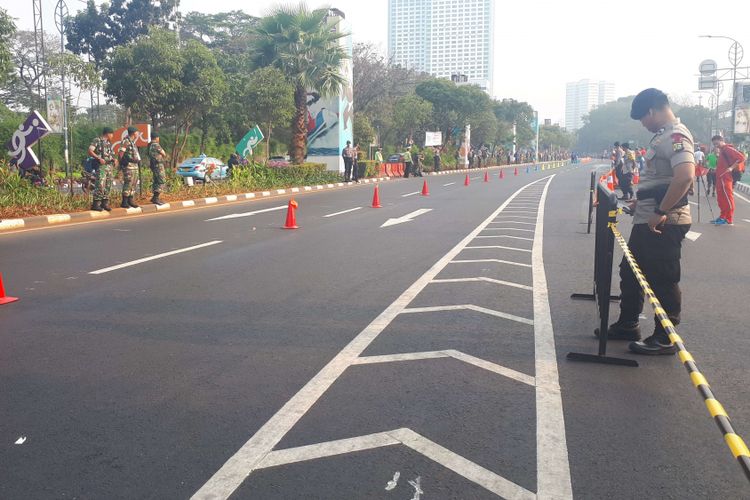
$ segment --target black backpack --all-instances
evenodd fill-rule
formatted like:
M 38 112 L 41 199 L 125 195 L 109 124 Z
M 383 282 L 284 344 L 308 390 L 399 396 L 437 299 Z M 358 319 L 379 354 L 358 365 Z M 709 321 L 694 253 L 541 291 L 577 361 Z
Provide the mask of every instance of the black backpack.
M 95 158 L 89 157 L 83 162 L 83 167 L 86 173 L 93 174 L 97 172 L 100 165 L 99 161 Z

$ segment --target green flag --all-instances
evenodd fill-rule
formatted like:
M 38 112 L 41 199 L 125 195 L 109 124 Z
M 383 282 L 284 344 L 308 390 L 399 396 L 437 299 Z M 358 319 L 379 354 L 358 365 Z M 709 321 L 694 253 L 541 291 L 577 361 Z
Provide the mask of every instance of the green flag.
M 264 136 L 260 128 L 257 125 L 245 135 L 236 147 L 236 152 L 243 157 L 245 157 L 251 154 L 253 149 L 263 140 Z

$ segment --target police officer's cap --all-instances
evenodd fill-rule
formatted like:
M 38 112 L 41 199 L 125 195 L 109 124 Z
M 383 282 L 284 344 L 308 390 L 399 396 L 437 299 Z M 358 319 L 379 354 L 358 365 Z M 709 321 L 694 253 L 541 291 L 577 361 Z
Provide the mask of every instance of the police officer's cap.
M 649 88 L 639 93 L 633 100 L 631 108 L 631 118 L 635 120 L 639 120 L 649 113 L 650 110 L 655 109 L 662 109 L 669 104 L 668 96 L 663 92 L 654 88 Z
M 151 138 L 154 139 L 158 138 L 160 137 L 158 132 L 152 132 L 151 134 Z
M 128 135 L 131 135 L 137 132 L 139 130 L 135 127 L 133 126 L 129 126 L 127 130 Z
M 104 127 L 102 132 L 103 134 L 104 135 L 109 134 L 114 132 L 114 130 L 110 127 Z

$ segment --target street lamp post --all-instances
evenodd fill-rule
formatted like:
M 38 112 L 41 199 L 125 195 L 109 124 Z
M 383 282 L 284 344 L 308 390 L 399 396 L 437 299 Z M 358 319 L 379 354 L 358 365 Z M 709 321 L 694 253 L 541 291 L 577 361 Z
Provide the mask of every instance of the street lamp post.
M 736 40 L 728 36 L 710 35 L 702 35 L 701 38 L 711 38 L 731 40 L 731 43 L 728 55 L 730 64 L 732 65 L 732 97 L 731 124 L 732 136 L 734 136 L 736 114 L 737 96 L 736 88 L 737 70 L 744 56 L 744 50 L 741 44 Z M 717 104 L 717 111 L 718 109 L 718 102 Z
M 65 79 L 66 81 L 65 68 L 63 63 L 61 69 L 62 110 L 64 149 L 64 157 L 66 170 L 66 174 L 69 183 L 71 196 L 73 195 L 73 191 L 72 171 L 69 158 L 68 117 L 67 101 Z M 65 32 L 66 30 L 65 23 L 69 14 L 68 8 L 64 0 L 58 0 L 55 10 L 55 23 L 60 35 L 60 53 L 64 55 L 65 47 Z

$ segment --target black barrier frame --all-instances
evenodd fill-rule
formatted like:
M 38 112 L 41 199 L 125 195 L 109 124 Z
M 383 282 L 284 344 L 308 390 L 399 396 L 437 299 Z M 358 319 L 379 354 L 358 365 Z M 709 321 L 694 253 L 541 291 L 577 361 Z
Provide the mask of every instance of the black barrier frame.
M 591 174 L 589 196 L 588 216 L 587 221 L 587 234 L 591 234 L 591 228 L 593 220 L 594 210 L 594 198 L 596 187 L 596 180 L 597 174 L 596 170 L 592 170 Z
M 632 359 L 618 358 L 606 356 L 608 336 L 610 304 L 613 298 L 611 294 L 612 276 L 614 257 L 615 237 L 610 227 L 617 222 L 618 207 L 616 193 L 609 191 L 603 184 L 597 183 L 597 195 L 595 237 L 594 282 L 593 298 L 597 304 L 599 323 L 599 340 L 598 351 L 597 355 L 571 352 L 567 354 L 567 359 L 571 360 L 632 367 L 639 367 L 638 362 Z M 588 295 L 580 294 L 573 294 L 571 298 L 588 298 Z

